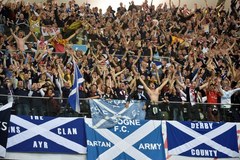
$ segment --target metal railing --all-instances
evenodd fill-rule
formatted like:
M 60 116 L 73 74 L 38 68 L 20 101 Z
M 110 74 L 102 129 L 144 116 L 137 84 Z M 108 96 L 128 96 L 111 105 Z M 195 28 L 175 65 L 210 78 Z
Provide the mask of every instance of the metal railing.
M 217 121 L 236 122 L 240 122 L 240 104 L 224 104 L 218 103 L 214 104 L 204 103 L 196 103 L 193 107 L 187 102 L 183 102 L 171 101 L 169 102 L 159 101 L 158 104 L 154 104 L 155 108 L 157 105 L 157 112 L 151 119 L 175 120 L 182 121 L 192 120 L 203 121 Z M 91 113 L 90 109 L 89 100 L 90 98 L 80 98 L 80 104 L 81 110 L 80 114 L 71 109 L 71 107 L 69 106 L 67 98 L 53 97 L 34 97 L 11 95 L 6 95 L 0 94 L 0 106 L 5 104 L 9 101 L 13 101 L 12 114 L 21 115 L 49 116 L 77 117 L 81 117 L 85 116 L 87 117 L 91 117 Z M 150 102 L 146 102 L 147 108 L 145 113 L 153 115 L 152 108 Z

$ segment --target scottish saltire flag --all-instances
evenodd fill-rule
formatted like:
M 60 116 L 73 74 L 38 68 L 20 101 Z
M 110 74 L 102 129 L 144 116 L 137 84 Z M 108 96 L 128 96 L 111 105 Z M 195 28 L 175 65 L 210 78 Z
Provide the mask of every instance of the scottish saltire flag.
M 168 153 L 171 155 L 178 155 L 194 157 L 201 157 L 222 158 L 232 158 L 239 157 L 237 140 L 236 125 L 235 123 L 224 123 L 202 122 L 182 122 L 172 121 L 167 123 L 168 148 Z
M 144 120 L 133 120 L 123 119 L 125 120 L 120 119 L 117 125 L 110 129 L 95 129 L 92 125 L 92 120 L 85 117 L 85 126 L 87 138 L 87 159 L 90 160 L 165 160 L 165 154 L 163 141 L 162 136 L 161 121 L 157 121 L 151 120 L 150 121 Z
M 6 154 L 6 149 L 8 134 L 8 129 L 10 117 L 12 105 L 12 102 L 7 103 L 6 105 L 0 106 L 0 157 L 4 158 Z
M 70 93 L 68 99 L 68 101 L 72 109 L 79 113 L 80 113 L 80 109 L 79 96 L 79 88 L 82 83 L 84 80 L 81 74 L 77 64 L 74 61 L 74 78 L 71 92 Z
M 112 127 L 117 123 L 119 119 L 135 119 L 144 120 L 145 118 L 145 112 L 143 109 L 145 102 L 141 101 L 131 101 L 128 108 L 125 107 L 126 101 L 124 100 L 114 100 L 96 99 L 93 99 L 89 100 L 92 118 L 93 122 L 93 126 L 96 128 L 108 128 Z
M 84 127 L 84 118 L 61 117 L 53 118 L 55 117 L 24 116 L 20 116 L 12 115 L 10 120 L 9 133 L 7 147 L 7 151 L 18 152 L 34 152 L 57 153 L 69 153 L 86 154 L 86 139 Z

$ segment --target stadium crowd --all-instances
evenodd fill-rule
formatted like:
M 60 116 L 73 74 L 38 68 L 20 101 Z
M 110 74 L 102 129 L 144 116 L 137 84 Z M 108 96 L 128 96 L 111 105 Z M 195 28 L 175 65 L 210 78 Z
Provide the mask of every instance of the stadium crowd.
M 99 8 L 86 3 L 80 5 L 71 0 L 67 3 L 46 2 L 42 3 L 27 3 L 21 0 L 16 2 L 0 2 L 0 85 L 1 103 L 4 104 L 11 100 L 2 94 L 35 97 L 48 97 L 43 99 L 38 98 L 29 100 L 25 97 L 14 98 L 16 114 L 28 114 L 57 116 L 60 112 L 61 106 L 67 106 L 67 100 L 57 100 L 52 97 L 68 98 L 73 81 L 73 61 L 77 62 L 85 80 L 80 89 L 80 98 L 98 98 L 126 100 L 126 108 L 131 100 L 146 100 L 146 105 L 147 119 L 201 120 L 219 121 L 226 120 L 225 114 L 231 114 L 229 121 L 240 121 L 240 113 L 239 108 L 240 100 L 239 90 L 240 84 L 240 62 L 239 58 L 240 52 L 240 1 L 232 0 L 230 9 L 226 10 L 223 3 L 215 7 L 209 6 L 205 0 L 206 7 L 199 8 L 196 3 L 194 9 L 189 9 L 187 5 L 175 4 L 170 1 L 155 7 L 146 0 L 140 5 L 135 5 L 133 0 L 127 9 L 121 2 L 116 11 L 110 5 L 105 13 Z M 72 44 L 79 42 L 87 45 L 87 52 L 72 49 Z M 48 36 L 44 35 L 42 28 L 44 28 Z

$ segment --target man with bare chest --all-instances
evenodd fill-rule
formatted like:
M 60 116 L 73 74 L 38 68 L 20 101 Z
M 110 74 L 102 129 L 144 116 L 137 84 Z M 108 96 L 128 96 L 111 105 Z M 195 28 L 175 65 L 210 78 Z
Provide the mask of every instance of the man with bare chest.
M 24 37 L 24 32 L 23 31 L 19 31 L 18 34 L 18 36 L 14 34 L 13 30 L 11 29 L 10 28 L 11 33 L 16 41 L 17 45 L 17 49 L 23 52 L 24 50 L 25 52 L 25 50 L 24 46 L 27 40 L 30 36 L 32 34 L 31 30 L 28 35 Z
M 158 119 L 158 120 L 162 118 L 161 111 L 159 105 L 159 96 L 163 87 L 167 84 L 169 80 L 168 78 L 164 80 L 160 86 L 156 88 L 154 83 L 152 82 L 150 82 L 149 87 L 147 85 L 141 77 L 139 75 L 139 79 L 142 84 L 143 84 L 144 88 L 149 96 L 150 98 L 150 102 L 148 106 L 146 108 L 146 119 Z

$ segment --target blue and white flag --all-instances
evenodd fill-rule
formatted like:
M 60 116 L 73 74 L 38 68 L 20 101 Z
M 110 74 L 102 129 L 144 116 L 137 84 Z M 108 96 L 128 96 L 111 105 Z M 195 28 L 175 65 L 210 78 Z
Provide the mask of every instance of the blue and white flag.
M 10 120 L 9 133 L 7 147 L 7 151 L 18 152 L 34 152 L 57 153 L 71 153 L 86 154 L 86 139 L 84 127 L 84 118 L 60 117 L 56 118 L 52 117 L 26 116 L 18 116 L 12 115 Z
M 144 120 L 145 118 L 145 110 L 143 110 L 143 108 L 145 104 L 145 102 L 141 101 L 131 101 L 128 108 L 125 107 L 126 103 L 126 101 L 122 100 L 114 100 L 96 99 L 91 99 L 90 102 L 90 106 L 93 123 L 94 128 L 108 128 L 112 127 L 117 123 L 119 119 L 135 119 Z
M 162 135 L 161 121 L 157 121 L 151 120 L 150 121 L 144 120 L 129 120 L 125 119 L 125 120 L 120 119 L 117 125 L 110 129 L 94 129 L 92 125 L 92 120 L 87 118 L 85 120 L 85 126 L 87 138 L 87 160 L 122 160 L 120 159 L 127 160 L 166 160 Z
M 70 93 L 68 99 L 70 105 L 73 110 L 79 113 L 80 113 L 80 109 L 79 96 L 79 88 L 82 83 L 84 80 L 82 75 L 81 74 L 77 64 L 74 61 L 74 78 L 71 92 Z
M 167 127 L 168 147 L 168 153 L 171 155 L 178 155 L 194 157 L 201 157 L 222 158 L 232 158 L 239 157 L 237 139 L 236 123 L 225 123 L 203 122 L 182 122 L 172 121 L 167 123 Z
M 0 157 L 4 158 L 6 154 L 6 149 L 8 134 L 8 129 L 10 117 L 12 105 L 12 102 L 8 103 L 6 105 L 0 106 Z

